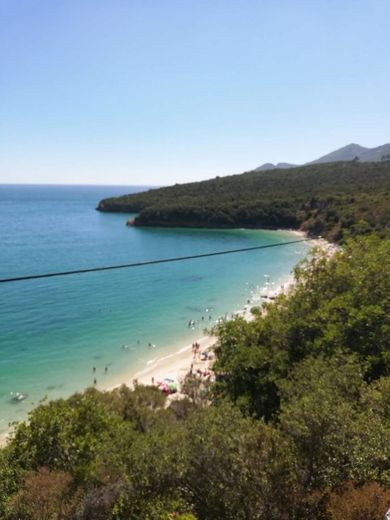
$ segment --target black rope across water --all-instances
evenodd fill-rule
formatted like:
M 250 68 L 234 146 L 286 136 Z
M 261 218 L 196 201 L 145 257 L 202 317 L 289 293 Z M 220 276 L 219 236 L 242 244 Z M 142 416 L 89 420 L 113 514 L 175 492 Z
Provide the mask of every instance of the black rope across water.
M 30 275 L 7 278 L 0 279 L 0 283 L 6 283 L 46 278 L 81 274 L 111 270 L 145 266 L 173 262 L 182 261 L 228 254 L 252 251 L 294 244 L 311 240 L 311 238 L 306 238 L 298 240 L 273 244 L 258 246 L 236 249 L 213 252 L 186 256 L 144 261 L 133 263 L 117 265 L 80 269 L 68 271 L 56 272 L 42 274 Z

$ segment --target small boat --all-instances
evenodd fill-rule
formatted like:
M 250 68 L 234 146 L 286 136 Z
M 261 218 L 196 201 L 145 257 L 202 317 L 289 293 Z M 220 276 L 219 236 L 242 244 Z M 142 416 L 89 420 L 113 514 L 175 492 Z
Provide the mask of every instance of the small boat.
M 27 399 L 28 395 L 29 394 L 25 394 L 17 392 L 15 393 L 11 392 L 11 400 L 14 402 L 20 402 L 26 399 Z

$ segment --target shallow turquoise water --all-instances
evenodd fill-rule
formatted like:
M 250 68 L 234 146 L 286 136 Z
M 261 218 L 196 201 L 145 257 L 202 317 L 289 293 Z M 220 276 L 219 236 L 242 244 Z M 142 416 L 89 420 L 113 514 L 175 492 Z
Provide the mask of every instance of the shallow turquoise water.
M 95 377 L 98 387 L 104 388 L 122 378 L 128 379 L 148 362 L 200 336 L 205 325 L 212 324 L 217 317 L 242 308 L 255 286 L 264 284 L 264 274 L 269 274 L 271 282 L 278 283 L 287 277 L 293 267 L 307 252 L 309 244 L 301 243 L 273 249 L 116 271 L 112 271 L 0 285 L 0 434 L 7 430 L 9 421 L 24 418 L 31 407 L 46 395 L 50 398 L 64 396 L 92 384 Z M 126 214 L 102 214 L 94 210 L 98 201 L 105 196 L 128 193 L 138 188 L 132 187 L 96 187 L 12 186 L 0 185 L 0 277 L 55 271 L 201 253 L 292 240 L 291 233 L 279 231 L 155 229 L 125 227 Z M 26 400 L 16 403 L 11 399 L 11 391 L 29 394 Z M 188 320 L 197 320 L 195 331 L 188 327 Z

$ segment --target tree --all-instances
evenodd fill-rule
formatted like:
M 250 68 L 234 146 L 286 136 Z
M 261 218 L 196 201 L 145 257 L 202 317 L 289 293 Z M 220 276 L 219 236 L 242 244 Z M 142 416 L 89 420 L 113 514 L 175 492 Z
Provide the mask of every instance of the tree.
M 266 308 L 266 315 L 256 317 L 250 324 L 239 319 L 223 324 L 217 328 L 218 339 L 215 369 L 219 375 L 216 390 L 216 399 L 230 398 L 245 413 L 268 419 L 279 411 L 278 382 L 286 377 L 294 366 L 308 356 L 332 356 L 341 352 L 355 354 L 364 368 L 364 379 L 370 381 L 390 374 L 390 240 L 381 240 L 376 235 L 348 241 L 345 247 L 329 260 L 325 254 L 318 253 L 301 265 L 296 271 L 297 284 L 289 297 L 281 296 Z
M 185 478 L 187 492 L 191 498 L 197 516 L 203 520 L 213 520 L 217 518 L 236 520 L 256 519 L 267 520 L 289 518 L 294 510 L 294 460 L 289 443 L 278 431 L 262 422 L 255 422 L 242 416 L 237 409 L 227 405 L 217 407 L 209 407 L 193 414 L 188 418 L 186 431 L 189 454 L 189 463 Z M 285 496 L 291 496 L 290 500 L 286 502 Z
M 70 491 L 71 477 L 68 473 L 60 472 L 49 472 L 46 468 L 42 468 L 37 472 L 29 472 L 26 476 L 22 489 L 16 495 L 12 500 L 10 510 L 7 516 L 8 520 L 46 520 L 63 519 L 67 518 L 71 510 L 71 504 L 69 503 Z
M 358 413 L 357 404 L 364 384 L 362 370 L 355 358 L 339 355 L 328 359 L 309 357 L 296 366 L 285 381 L 279 383 L 281 395 L 280 428 L 294 443 L 298 458 L 299 470 L 303 487 L 312 491 L 334 486 L 349 477 L 351 466 L 351 445 L 353 441 Z
M 115 445 L 117 439 L 131 438 L 131 433 L 134 429 L 132 424 L 122 422 L 120 417 L 111 411 L 99 392 L 92 389 L 82 394 L 76 394 L 67 400 L 61 399 L 40 405 L 30 413 L 28 422 L 20 424 L 10 441 L 9 446 L 8 460 L 13 464 L 27 470 L 37 470 L 41 467 L 46 467 L 51 470 L 68 471 L 80 480 L 94 479 L 96 475 L 95 461 L 98 454 L 104 452 L 106 445 Z
M 347 482 L 338 490 L 331 494 L 327 510 L 331 517 L 331 520 L 374 520 L 383 518 L 390 502 L 390 494 L 389 490 L 382 487 L 378 484 L 374 482 L 365 484 L 362 486 L 357 486 L 352 482 Z

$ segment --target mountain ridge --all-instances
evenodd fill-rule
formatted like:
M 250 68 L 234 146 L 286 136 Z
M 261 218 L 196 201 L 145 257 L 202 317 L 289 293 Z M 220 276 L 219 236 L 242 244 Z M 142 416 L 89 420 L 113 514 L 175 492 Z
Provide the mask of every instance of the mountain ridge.
M 354 143 L 349 144 L 324 155 L 317 159 L 304 163 L 305 165 L 345 161 L 351 161 L 357 159 L 361 162 L 380 162 L 385 156 L 386 160 L 390 160 L 390 143 L 386 143 L 377 147 L 370 148 Z M 299 166 L 294 164 L 282 162 L 275 164 L 267 162 L 253 170 L 256 171 L 267 171 L 277 169 L 284 169 Z

